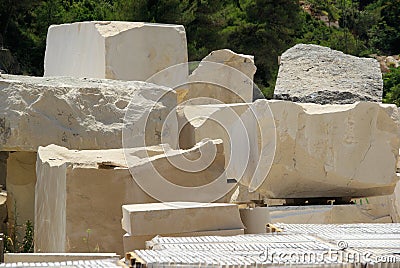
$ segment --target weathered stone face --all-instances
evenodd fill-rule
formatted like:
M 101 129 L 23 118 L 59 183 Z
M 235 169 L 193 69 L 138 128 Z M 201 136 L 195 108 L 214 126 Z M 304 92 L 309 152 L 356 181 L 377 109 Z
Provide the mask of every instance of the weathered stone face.
M 143 82 L 128 82 L 109 80 L 56 77 L 46 78 L 5 75 L 0 76 L 0 151 L 36 151 L 39 146 L 55 144 L 75 149 L 93 149 L 122 148 L 122 127 L 133 130 L 136 135 L 142 135 L 147 145 L 161 144 L 161 136 L 162 124 L 168 114 L 176 105 L 176 95 L 173 90 L 163 87 Z M 129 114 L 124 126 L 124 117 L 131 99 L 135 98 L 131 105 L 136 105 Z M 142 122 L 140 131 L 134 129 L 134 123 Z M 147 121 L 146 128 L 143 122 Z M 135 143 L 130 145 L 135 147 Z
M 392 193 L 398 179 L 396 175 L 396 162 L 398 157 L 399 139 L 399 117 L 397 108 L 393 105 L 363 102 L 345 105 L 329 105 L 305 104 L 282 101 L 273 101 L 259 100 L 250 105 L 244 104 L 191 106 L 182 108 L 179 116 L 181 122 L 188 121 L 187 132 L 192 132 L 195 141 L 209 134 L 213 139 L 221 138 L 227 146 L 227 150 L 231 149 L 231 154 L 240 149 L 240 143 L 246 143 L 245 136 L 235 145 L 230 139 L 239 131 L 234 126 L 241 120 L 248 136 L 250 146 L 241 153 L 249 156 L 246 173 L 238 173 L 237 169 L 241 166 L 240 161 L 231 168 L 227 168 L 227 173 L 249 187 L 250 190 L 256 190 L 269 198 L 349 197 L 382 195 Z M 276 148 L 273 148 L 272 135 L 260 145 L 260 133 L 267 133 L 272 131 L 276 133 Z M 250 109 L 259 122 L 258 129 L 249 124 L 249 117 L 245 115 Z M 266 119 L 267 114 L 261 112 L 269 109 L 268 104 L 272 112 L 275 128 L 271 128 L 271 124 Z M 263 170 L 271 166 L 268 174 L 254 172 L 257 162 L 261 163 Z M 215 119 L 220 119 L 224 126 L 218 126 Z M 239 161 L 234 156 L 232 160 L 228 158 L 224 162 Z M 257 140 L 256 144 L 250 143 Z
M 97 22 L 82 22 L 49 26 L 45 58 L 45 76 L 61 76 L 82 77 L 145 81 L 157 72 L 174 65 L 187 62 L 187 49 L 185 29 L 182 25 L 158 24 L 138 22 L 101 21 Z M 181 75 L 186 79 L 188 70 Z
M 14 224 L 17 220 L 17 224 L 25 224 L 28 220 L 34 223 L 34 210 L 35 192 L 36 176 L 35 172 L 36 160 L 36 152 L 10 152 L 7 161 L 7 176 L 6 180 L 7 190 L 7 206 L 9 221 L 10 224 Z
M 280 99 L 306 103 L 333 104 L 349 104 L 358 101 L 369 101 L 382 102 L 383 84 L 379 63 L 375 59 L 367 58 L 360 58 L 342 53 L 329 48 L 315 45 L 298 44 L 284 52 L 281 57 L 279 71 L 274 93 L 276 99 Z

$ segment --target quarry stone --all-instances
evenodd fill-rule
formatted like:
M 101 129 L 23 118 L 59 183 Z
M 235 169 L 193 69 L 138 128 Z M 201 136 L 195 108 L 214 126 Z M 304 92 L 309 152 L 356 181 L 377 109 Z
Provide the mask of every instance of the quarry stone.
M 306 104 L 283 101 L 258 100 L 253 104 L 243 104 L 186 106 L 177 114 L 181 121 L 189 122 L 186 129 L 196 141 L 207 137 L 223 139 L 227 151 L 234 145 L 233 153 L 240 158 L 241 153 L 248 156 L 246 170 L 243 174 L 242 160 L 235 159 L 230 160 L 227 152 L 225 163 L 234 162 L 233 169 L 227 168 L 229 176 L 248 186 L 251 191 L 256 191 L 269 198 L 354 197 L 370 196 L 392 194 L 398 179 L 396 171 L 399 143 L 399 116 L 397 108 L 393 105 L 368 102 L 360 102 L 344 105 L 328 105 Z M 239 130 L 232 127 L 239 121 L 243 122 L 243 128 L 251 141 L 242 150 L 240 142 L 234 143 L 236 134 L 242 137 L 241 144 L 247 143 Z M 263 169 L 267 169 L 270 163 L 271 167 L 267 174 L 254 172 L 257 162 L 263 163 Z M 269 115 L 261 112 L 271 108 L 274 122 L 273 129 L 265 116 Z M 248 110 L 252 110 L 252 115 L 258 119 L 258 128 L 249 123 Z M 275 130 L 276 136 L 268 136 L 265 142 L 260 145 L 260 135 Z M 186 136 L 181 139 L 183 143 L 190 143 Z M 224 123 L 220 125 L 215 123 L 216 119 Z M 270 140 L 275 138 L 275 144 Z
M 36 166 L 37 180 L 35 198 L 35 252 L 87 252 L 88 245 L 82 242 L 82 237 L 87 237 L 87 230 L 90 229 L 90 242 L 91 249 L 98 246 L 100 252 L 116 252 L 122 255 L 123 251 L 122 238 L 125 232 L 121 229 L 121 206 L 125 204 L 148 203 L 158 202 L 138 184 L 137 180 L 133 179 L 125 157 L 127 153 L 131 156 L 129 162 L 132 166 L 135 158 L 136 167 L 145 166 L 150 162 L 157 168 L 162 168 L 170 182 L 178 184 L 183 182 L 187 187 L 209 182 L 211 178 L 220 173 L 221 167 L 215 164 L 195 174 L 191 177 L 187 176 L 171 164 L 167 165 L 166 157 L 162 146 L 152 146 L 143 148 L 131 148 L 126 152 L 122 149 L 96 150 L 70 150 L 53 144 L 46 147 L 39 147 Z M 206 142 L 191 150 L 183 151 L 184 156 L 194 159 L 198 156 L 199 152 L 208 146 Z M 218 202 L 229 202 L 229 196 L 221 198 Z M 178 194 L 170 193 L 178 200 L 182 200 Z M 167 233 L 179 233 L 183 231 L 171 231 Z M 144 179 L 151 179 L 151 173 Z M 160 234 L 155 231 L 149 234 Z
M 306 102 L 324 104 L 349 104 L 358 101 L 367 101 L 382 102 L 383 82 L 379 62 L 371 58 L 361 58 L 346 54 L 326 47 L 309 44 L 298 44 L 283 53 L 280 59 L 280 65 L 273 98 L 306 103 Z
M 37 151 L 38 146 L 53 144 L 75 149 L 95 149 L 122 148 L 122 128 L 133 128 L 132 123 L 143 121 L 147 110 L 149 114 L 145 133 L 146 145 L 154 145 L 162 143 L 160 135 L 163 121 L 176 104 L 176 93 L 171 89 L 143 82 L 72 78 L 64 77 L 46 77 L 48 78 L 7 75 L 0 75 L 0 151 Z M 132 113 L 124 125 L 124 117 L 130 102 L 134 98 L 133 103 L 141 103 Z
M 122 226 L 124 230 L 131 234 L 136 236 L 143 235 L 151 235 L 157 232 L 161 235 L 172 233 L 197 232 L 211 230 L 240 229 L 244 227 L 240 218 L 238 205 L 226 203 L 209 203 L 187 202 L 165 202 L 163 203 L 122 205 Z
M 134 22 L 112 21 L 93 21 L 89 22 L 80 22 L 50 26 L 48 31 L 44 64 L 44 76 L 63 76 L 145 81 L 156 73 L 175 64 L 186 63 L 188 59 L 187 52 L 186 35 L 184 27 L 180 25 Z M 181 73 L 182 77 L 187 78 L 187 71 Z
M 238 54 L 228 49 L 214 50 L 202 60 L 199 65 L 189 76 L 188 80 L 189 84 L 177 89 L 179 103 L 196 98 L 208 98 L 212 100 L 203 99 L 202 103 L 208 103 L 213 100 L 218 101 L 224 103 L 252 102 L 253 98 L 253 78 L 257 68 L 254 64 L 254 56 Z

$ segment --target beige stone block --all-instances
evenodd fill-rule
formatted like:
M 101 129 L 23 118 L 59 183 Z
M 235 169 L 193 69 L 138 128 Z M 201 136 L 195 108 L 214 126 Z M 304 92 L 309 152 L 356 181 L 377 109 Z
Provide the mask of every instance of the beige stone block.
M 36 159 L 36 152 L 11 152 L 7 160 L 7 176 L 6 180 L 7 190 L 7 201 L 8 219 L 10 224 L 24 225 L 28 220 L 34 222 L 35 219 L 34 214 L 35 192 L 36 177 L 35 173 Z
M 0 151 L 8 151 L 13 152 L 7 162 L 7 186 L 10 196 L 8 201 L 9 219 L 14 219 L 14 200 L 19 219 L 17 223 L 21 224 L 28 220 L 34 220 L 34 190 L 36 181 L 35 168 L 37 146 L 45 146 L 53 143 L 75 149 L 122 148 L 122 130 L 132 131 L 134 135 L 128 141 L 130 146 L 140 146 L 145 141 L 147 145 L 160 144 L 165 137 L 161 134 L 164 120 L 176 104 L 176 93 L 170 89 L 152 84 L 141 82 L 129 82 L 94 79 L 81 79 L 62 77 L 34 77 L 7 75 L 0 75 L 1 86 L 0 95 Z M 128 105 L 132 98 L 134 99 L 129 115 L 124 125 L 124 118 L 128 109 Z M 0 176 L 4 176 L 6 172 L 2 170 Z
M 229 236 L 240 235 L 244 234 L 244 229 L 228 229 L 226 230 L 215 230 L 207 231 L 193 232 L 183 233 L 167 234 L 162 235 L 168 237 L 182 237 L 205 236 Z M 124 252 L 128 252 L 133 250 L 142 249 L 146 249 L 146 242 L 152 240 L 156 235 L 133 236 L 127 233 L 123 236 Z
M 95 21 L 91 22 L 78 22 L 70 24 L 52 25 L 48 29 L 44 68 L 44 76 L 61 76 L 82 77 L 145 81 L 153 75 L 164 69 L 177 64 L 186 63 L 188 58 L 187 53 L 186 35 L 184 27 L 180 25 L 115 21 Z M 187 78 L 187 70 L 181 69 L 183 78 Z
M 228 49 L 214 50 L 202 60 L 197 68 L 189 76 L 188 80 L 189 84 L 177 89 L 178 99 L 178 103 L 184 102 L 196 98 L 207 98 L 200 100 L 202 104 L 219 102 L 220 103 L 240 103 L 253 101 L 253 77 L 256 71 L 256 67 L 254 64 L 254 56 L 238 54 Z
M 324 105 L 276 101 L 258 100 L 252 104 L 233 104 L 187 105 L 178 109 L 178 121 L 185 124 L 185 131 L 191 134 L 195 142 L 206 137 L 223 140 L 225 148 L 225 167 L 228 177 L 237 179 L 252 192 L 256 191 L 268 198 L 357 197 L 391 194 L 397 182 L 396 167 L 400 142 L 399 137 L 399 114 L 395 105 L 366 102 L 342 105 Z M 186 137 L 181 137 L 180 143 L 189 144 L 193 141 Z
M 166 202 L 162 203 L 124 205 L 122 208 L 123 215 L 122 222 L 122 228 L 133 236 L 151 235 L 156 233 L 162 235 L 173 233 L 196 232 L 201 231 L 225 229 L 242 229 L 243 225 L 240 218 L 238 206 L 234 204 L 222 203 L 209 203 L 187 202 Z
M 122 254 L 123 248 L 122 241 L 123 231 L 121 227 L 121 206 L 125 204 L 152 203 L 160 201 L 151 196 L 152 192 L 145 192 L 137 180 L 133 178 L 128 168 L 123 149 L 95 150 L 71 150 L 55 145 L 50 145 L 46 147 L 39 147 L 37 161 L 37 175 L 35 209 L 35 252 L 85 252 L 97 249 L 101 252 L 115 252 Z M 193 180 L 189 177 L 191 173 L 182 173 L 174 166 L 167 161 L 162 146 L 153 146 L 144 148 L 132 148 L 126 152 L 130 157 L 134 168 L 145 166 L 143 175 L 148 175 L 143 179 L 152 180 L 151 174 L 148 170 L 148 163 L 153 163 L 155 167 L 161 168 L 166 177 L 171 179 L 171 183 L 185 182 L 188 187 L 206 183 L 220 171 L 219 163 L 193 175 Z M 169 151 L 169 155 L 177 156 L 178 152 L 191 159 L 196 159 L 203 148 L 204 143 L 200 143 L 197 147 L 190 150 L 182 151 L 175 150 Z M 197 190 L 197 195 L 192 198 L 207 198 L 210 193 Z M 174 191 L 170 194 L 178 200 L 182 200 L 179 194 Z M 223 196 L 218 202 L 223 202 L 229 200 L 229 196 Z M 157 188 L 159 185 L 153 181 L 153 187 Z M 209 140 L 206 147 L 214 143 Z
M 141 137 L 146 140 L 146 146 L 160 144 L 163 138 L 161 134 L 164 122 L 167 116 L 176 105 L 176 93 L 171 89 L 144 82 L 91 79 L 82 79 L 63 77 L 36 77 L 5 75 L 1 75 L 0 106 L 0 151 L 29 151 L 36 152 L 38 147 L 53 144 L 75 149 L 97 149 L 122 148 L 122 130 L 131 131 L 136 138 L 129 140 L 129 147 L 139 147 L 145 145 L 137 136 Z M 125 117 L 128 110 L 128 104 L 134 99 L 129 107 L 129 114 Z
M 275 119 L 277 137 L 276 151 L 271 169 L 266 179 L 258 190 L 273 198 L 330 197 L 358 197 L 382 195 L 392 193 L 398 180 L 396 173 L 397 152 L 399 145 L 399 115 L 397 109 L 394 105 L 366 102 L 360 102 L 344 105 L 329 105 L 305 104 L 277 101 L 273 101 L 269 103 Z
M 100 252 L 114 252 L 123 253 L 122 237 L 124 233 L 121 228 L 121 205 L 128 203 L 134 203 L 157 202 L 138 186 L 126 167 L 123 153 L 121 149 L 84 151 L 71 150 L 53 145 L 45 147 L 40 147 L 38 151 L 37 166 L 37 176 L 35 208 L 35 252 L 83 252 L 94 251 L 97 247 Z M 104 167 L 97 165 L 104 162 L 112 162 L 115 166 Z
M 358 205 L 352 204 L 350 205 L 326 205 L 304 206 L 282 206 L 270 207 L 270 215 L 272 223 L 288 223 L 333 224 L 364 223 L 391 223 L 390 208 L 382 204 L 368 204 Z

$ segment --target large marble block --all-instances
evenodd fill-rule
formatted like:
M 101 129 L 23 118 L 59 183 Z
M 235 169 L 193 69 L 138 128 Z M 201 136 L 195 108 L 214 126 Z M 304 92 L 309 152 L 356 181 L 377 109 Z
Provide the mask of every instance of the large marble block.
M 298 44 L 283 53 L 280 59 L 280 65 L 274 93 L 276 99 L 290 100 L 295 102 L 327 104 L 349 104 L 358 101 L 367 101 L 382 102 L 383 82 L 379 62 L 371 58 L 361 58 L 343 53 L 326 47 L 309 44 Z
M 136 131 L 136 134 L 145 135 L 146 145 L 156 145 L 161 143 L 163 122 L 176 105 L 176 93 L 168 88 L 148 83 L 135 81 L 122 81 L 94 79 L 85 79 L 61 77 L 36 77 L 5 75 L 0 75 L 0 151 L 29 151 L 36 152 L 38 147 L 53 144 L 75 149 L 95 149 L 122 148 L 122 128 L 135 130 L 133 124 L 140 122 L 143 132 Z M 130 111 L 129 118 L 124 117 L 129 107 Z M 145 128 L 142 122 L 146 120 L 147 124 Z M 130 146 L 143 146 L 141 145 L 130 144 Z
M 188 145 L 206 137 L 223 139 L 227 151 L 225 163 L 228 175 L 249 187 L 250 191 L 257 191 L 269 198 L 351 197 L 373 196 L 391 194 L 398 180 L 396 173 L 399 143 L 399 116 L 397 108 L 393 105 L 365 102 L 343 105 L 325 105 L 296 103 L 285 101 L 276 101 L 258 100 L 252 104 L 211 105 L 187 106 L 180 108 L 178 115 L 179 121 L 185 124 L 186 136 L 181 137 L 181 142 Z M 266 116 L 273 117 L 272 128 L 270 120 Z M 270 109 L 272 114 L 264 113 Z M 261 165 L 261 170 L 255 169 Z
M 33 219 L 34 188 L 36 181 L 35 169 L 36 153 L 38 147 L 54 144 L 76 149 L 95 149 L 122 148 L 122 130 L 131 131 L 136 139 L 130 139 L 130 146 L 139 146 L 143 144 L 142 139 L 148 145 L 160 144 L 163 138 L 162 134 L 163 122 L 176 104 L 176 93 L 171 89 L 144 82 L 129 82 L 95 79 L 82 79 L 62 77 L 34 77 L 7 75 L 0 75 L 0 151 L 8 151 L 12 152 L 6 162 L 8 166 L 0 172 L 2 177 L 7 174 L 5 181 L 9 196 L 7 200 L 10 219 L 14 218 L 17 211 L 20 223 Z M 125 117 L 129 107 L 130 113 Z M 135 100 L 129 105 L 132 99 Z
M 186 237 L 209 236 L 227 236 L 240 235 L 244 234 L 244 229 L 240 228 L 241 229 L 223 229 L 206 231 L 192 232 L 185 232 L 170 234 L 162 235 L 168 237 Z M 146 249 L 146 242 L 150 241 L 158 235 L 156 234 L 151 235 L 135 236 L 131 235 L 127 233 L 123 236 L 124 252 L 132 251 L 138 249 Z M 157 233 L 157 230 L 154 231 Z
M 122 237 L 124 233 L 121 227 L 121 206 L 125 204 L 148 203 L 163 201 L 153 198 L 153 192 L 147 188 L 143 187 L 143 179 L 153 184 L 153 189 L 163 188 L 154 179 L 150 170 L 151 166 L 159 171 L 169 183 L 176 186 L 168 193 L 176 201 L 192 201 L 190 197 L 180 195 L 181 183 L 190 188 L 209 183 L 214 177 L 219 175 L 224 166 L 218 162 L 211 163 L 207 168 L 193 174 L 182 171 L 167 160 L 174 162 L 179 153 L 185 157 L 194 160 L 199 158 L 200 153 L 209 148 L 213 141 L 206 141 L 188 150 L 172 150 L 165 152 L 163 146 L 154 146 L 126 149 L 92 150 L 70 150 L 66 148 L 54 145 L 38 148 L 36 169 L 37 179 L 35 197 L 35 251 L 46 252 L 84 252 L 97 246 L 101 252 L 116 252 L 122 255 L 123 251 Z M 195 200 L 207 200 L 209 192 L 199 190 L 191 198 Z M 127 165 L 133 169 L 142 170 L 134 176 L 144 176 L 139 178 L 133 178 Z M 87 229 L 91 229 L 89 244 L 83 242 L 82 238 L 87 236 Z M 229 196 L 224 196 L 217 202 L 225 202 L 229 201 Z M 216 157 L 223 160 L 223 156 Z M 158 234 L 156 231 L 150 234 Z
M 254 63 L 254 56 L 238 54 L 228 49 L 214 50 L 202 60 L 197 68 L 189 75 L 188 80 L 189 84 L 177 89 L 178 97 L 178 102 L 183 102 L 198 98 L 202 98 L 201 103 L 215 103 L 216 101 L 222 103 L 240 103 L 253 101 L 253 78 L 256 71 L 256 67 Z
M 177 64 L 186 63 L 188 58 L 187 53 L 186 35 L 184 27 L 180 25 L 163 24 L 136 22 L 110 21 L 95 21 L 91 22 L 78 22 L 70 24 L 53 25 L 49 27 L 47 39 L 44 68 L 44 76 L 65 76 L 145 81 L 153 75 L 164 69 Z M 182 71 L 181 75 L 186 79 L 187 71 Z

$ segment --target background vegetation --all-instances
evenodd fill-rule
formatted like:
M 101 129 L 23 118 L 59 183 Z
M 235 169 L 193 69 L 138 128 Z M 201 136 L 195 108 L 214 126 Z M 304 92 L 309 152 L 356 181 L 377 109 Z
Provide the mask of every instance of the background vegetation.
M 257 67 L 255 82 L 261 87 L 264 94 L 268 97 L 272 97 L 278 66 L 278 56 L 287 49 L 297 43 L 312 43 L 326 46 L 358 56 L 367 56 L 372 54 L 391 55 L 400 54 L 400 0 L 325 0 L 306 0 L 302 1 L 290 0 L 0 0 L 0 46 L 9 49 L 19 65 L 15 72 L 32 75 L 42 75 L 46 36 L 48 25 L 79 21 L 94 20 L 116 20 L 139 21 L 182 24 L 186 27 L 190 60 L 200 60 L 212 50 L 223 48 L 229 48 L 236 52 L 254 55 Z M 399 70 L 393 69 L 385 78 L 385 101 L 400 104 Z

